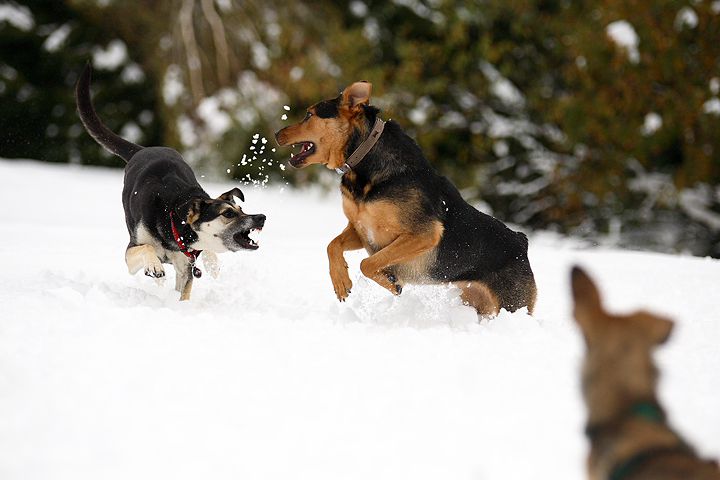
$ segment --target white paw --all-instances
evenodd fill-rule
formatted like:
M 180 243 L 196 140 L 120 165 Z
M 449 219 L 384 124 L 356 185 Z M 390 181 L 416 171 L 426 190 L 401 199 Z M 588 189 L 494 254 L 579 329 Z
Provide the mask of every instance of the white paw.
M 159 279 L 165 277 L 165 272 L 161 262 L 158 260 L 148 263 L 145 267 L 145 275 L 154 278 Z
M 203 266 L 208 273 L 214 278 L 218 278 L 220 269 L 219 265 L 219 261 L 218 257 L 216 253 L 211 251 L 205 250 L 200 256 L 202 260 Z

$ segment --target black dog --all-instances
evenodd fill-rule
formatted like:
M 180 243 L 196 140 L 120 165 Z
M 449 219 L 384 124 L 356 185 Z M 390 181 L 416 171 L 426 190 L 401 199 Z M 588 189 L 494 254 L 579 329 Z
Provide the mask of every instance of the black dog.
M 512 312 L 524 306 L 532 313 L 536 298 L 536 285 L 527 255 L 528 243 L 526 235 L 511 230 L 498 220 L 480 212 L 465 202 L 456 188 L 444 177 L 439 176 L 425 158 L 417 144 L 393 121 L 383 122 L 378 116 L 379 110 L 369 105 L 371 83 L 357 81 L 336 98 L 318 103 L 308 109 L 305 119 L 275 133 L 279 145 L 301 145 L 300 153 L 291 157 L 291 164 L 298 168 L 317 163 L 343 171 L 341 186 L 344 212 L 349 221 L 345 230 L 327 246 L 330 274 L 336 295 L 341 302 L 346 298 L 352 286 L 342 252 L 364 248 L 371 255 L 360 263 L 362 273 L 397 295 L 405 283 L 453 283 L 461 289 L 463 300 L 484 315 L 496 315 L 502 307 Z
M 147 276 L 159 278 L 165 275 L 162 263 L 172 263 L 176 271 L 176 288 L 181 294 L 180 300 L 189 300 L 193 277 L 200 277 L 200 271 L 194 263 L 202 250 L 209 254 L 246 249 L 254 250 L 259 247 L 249 236 L 250 231 L 262 229 L 266 217 L 262 215 L 246 215 L 234 201 L 233 196 L 245 201 L 242 193 L 237 187 L 213 199 L 199 185 L 194 174 L 177 151 L 164 147 L 141 147 L 122 138 L 110 131 L 99 119 L 92 105 L 90 94 L 91 67 L 87 65 L 76 86 L 76 99 L 79 115 L 87 131 L 101 146 L 126 161 L 122 199 L 130 238 L 125 257 L 129 272 L 133 274 L 143 267 Z

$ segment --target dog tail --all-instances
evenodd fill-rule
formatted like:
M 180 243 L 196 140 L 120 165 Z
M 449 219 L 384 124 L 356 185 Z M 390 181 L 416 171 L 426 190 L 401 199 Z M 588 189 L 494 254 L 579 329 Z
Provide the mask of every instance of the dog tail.
M 85 67 L 76 85 L 75 94 L 77 109 L 81 120 L 85 128 L 92 137 L 102 146 L 110 152 L 120 157 L 127 162 L 139 151 L 145 147 L 137 145 L 122 138 L 114 133 L 104 125 L 98 116 L 93 106 L 90 93 L 90 84 L 92 68 L 89 62 Z

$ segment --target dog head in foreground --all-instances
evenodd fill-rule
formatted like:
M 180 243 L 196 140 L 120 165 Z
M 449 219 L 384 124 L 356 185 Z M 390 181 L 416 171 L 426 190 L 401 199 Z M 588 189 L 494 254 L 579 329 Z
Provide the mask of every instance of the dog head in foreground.
M 376 108 L 369 106 L 372 84 L 364 81 L 354 83 L 343 91 L 338 97 L 322 101 L 309 107 L 303 120 L 296 124 L 285 127 L 275 134 L 279 146 L 300 146 L 300 152 L 291 156 L 290 162 L 293 167 L 300 168 L 313 164 L 322 164 L 331 169 L 341 168 L 345 161 L 345 153 L 348 143 L 354 136 L 361 137 L 367 130 L 366 113 L 378 113 Z
M 604 309 L 597 286 L 582 269 L 574 267 L 571 276 L 575 320 L 581 329 L 587 349 L 582 370 L 582 388 L 589 415 L 586 431 L 591 447 L 588 463 L 590 478 L 596 480 L 604 479 L 621 480 L 720 479 L 720 472 L 716 464 L 699 459 L 691 448 L 667 425 L 665 414 L 656 397 L 658 373 L 652 358 L 653 349 L 667 341 L 674 325 L 670 320 L 641 310 L 628 315 L 614 315 Z

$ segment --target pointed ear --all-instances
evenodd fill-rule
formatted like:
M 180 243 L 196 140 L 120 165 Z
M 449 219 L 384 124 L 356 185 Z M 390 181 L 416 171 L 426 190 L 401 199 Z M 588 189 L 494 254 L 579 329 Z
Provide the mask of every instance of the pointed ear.
M 218 200 L 226 201 L 234 204 L 235 202 L 233 197 L 238 197 L 241 201 L 245 201 L 243 192 L 238 188 L 233 188 L 233 189 L 220 195 L 217 199 Z
M 656 345 L 664 344 L 669 339 L 674 327 L 674 323 L 670 320 L 658 317 L 655 318 L 656 321 L 653 329 L 654 335 L 653 335 Z
M 602 306 L 599 292 L 595 284 L 583 270 L 576 266 L 572 270 L 571 277 L 572 291 L 574 302 L 574 315 L 577 322 L 581 327 L 586 336 L 592 328 L 593 324 L 605 316 Z
M 194 198 L 190 203 L 186 219 L 186 223 L 190 225 L 194 224 L 200 217 L 203 207 L 205 203 L 202 198 Z
M 345 89 L 342 94 L 342 104 L 348 106 L 353 110 L 359 109 L 361 105 L 365 105 L 369 104 L 372 88 L 372 84 L 366 81 L 361 81 L 354 83 Z
M 632 316 L 633 320 L 639 323 L 642 332 L 646 334 L 652 345 L 660 345 L 665 343 L 669 338 L 675 324 L 671 320 L 645 312 L 640 312 Z

